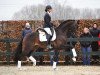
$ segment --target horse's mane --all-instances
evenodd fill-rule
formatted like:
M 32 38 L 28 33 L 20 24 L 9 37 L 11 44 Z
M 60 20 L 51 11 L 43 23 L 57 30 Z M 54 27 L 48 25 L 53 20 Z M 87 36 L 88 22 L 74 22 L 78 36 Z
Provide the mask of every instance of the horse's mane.
M 74 20 L 68 20 L 64 21 L 55 29 L 59 30 L 57 29 L 61 29 L 66 28 L 64 27 L 71 25 L 69 24 L 76 21 Z

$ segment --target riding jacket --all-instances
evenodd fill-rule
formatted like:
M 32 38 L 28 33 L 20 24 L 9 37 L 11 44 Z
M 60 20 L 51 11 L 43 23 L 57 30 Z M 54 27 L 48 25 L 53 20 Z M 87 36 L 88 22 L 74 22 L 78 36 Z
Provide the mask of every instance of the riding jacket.
M 51 28 L 53 26 L 51 22 L 51 17 L 49 13 L 47 11 L 44 17 L 44 28 Z

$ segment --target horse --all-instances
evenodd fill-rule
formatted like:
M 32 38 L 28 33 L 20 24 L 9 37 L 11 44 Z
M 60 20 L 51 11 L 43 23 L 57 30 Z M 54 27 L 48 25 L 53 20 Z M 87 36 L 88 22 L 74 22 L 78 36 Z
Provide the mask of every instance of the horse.
M 30 33 L 25 36 L 24 39 L 21 40 L 15 51 L 14 60 L 14 61 L 18 62 L 18 68 L 21 69 L 21 60 L 23 56 L 27 56 L 33 63 L 34 67 L 36 65 L 36 61 L 34 57 L 32 55 L 33 52 L 35 52 L 35 50 L 39 48 L 39 47 L 45 49 L 47 49 L 47 43 L 45 42 L 41 42 L 39 39 L 39 32 L 37 31 Z M 69 46 L 66 45 L 67 40 L 66 33 L 70 32 L 69 31 L 69 30 L 74 33 L 76 33 L 76 31 L 78 27 L 78 21 L 76 20 L 67 20 L 63 22 L 59 25 L 59 26 L 55 28 L 56 35 L 56 39 L 55 40 L 51 42 L 51 44 L 53 47 L 55 54 L 53 58 L 53 62 L 54 60 L 53 65 L 53 69 L 56 69 L 56 63 L 59 52 L 59 50 L 64 49 L 65 49 Z

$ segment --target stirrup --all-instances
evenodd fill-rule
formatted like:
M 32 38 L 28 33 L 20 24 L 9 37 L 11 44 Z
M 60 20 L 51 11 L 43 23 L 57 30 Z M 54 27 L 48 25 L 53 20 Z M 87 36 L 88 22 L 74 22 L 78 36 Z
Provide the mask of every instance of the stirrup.
M 52 49 L 53 47 L 51 45 L 47 45 L 47 49 Z

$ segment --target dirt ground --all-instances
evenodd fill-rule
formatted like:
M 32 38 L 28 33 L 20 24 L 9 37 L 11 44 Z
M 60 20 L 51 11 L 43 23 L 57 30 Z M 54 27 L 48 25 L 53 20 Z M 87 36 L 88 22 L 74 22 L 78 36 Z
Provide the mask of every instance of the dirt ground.
M 36 67 L 32 66 L 23 66 L 22 69 L 24 70 L 17 70 L 19 69 L 15 66 L 0 66 L 0 75 L 100 75 L 100 66 L 60 66 L 56 67 L 59 69 L 55 71 L 52 69 L 52 66 L 34 66 Z

